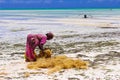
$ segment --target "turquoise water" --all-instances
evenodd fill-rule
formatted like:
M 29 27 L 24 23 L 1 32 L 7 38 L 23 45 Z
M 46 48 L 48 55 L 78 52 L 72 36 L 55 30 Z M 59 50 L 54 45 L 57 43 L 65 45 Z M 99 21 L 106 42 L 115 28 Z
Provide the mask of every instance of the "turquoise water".
M 97 22 L 99 26 L 100 24 L 105 22 L 110 24 L 110 25 L 113 24 L 113 26 L 119 27 L 120 21 L 116 19 L 119 18 L 120 18 L 120 9 L 40 9 L 35 10 L 0 10 L 0 37 L 4 39 L 4 40 L 13 41 L 14 43 L 14 40 L 10 40 L 10 39 L 18 38 L 19 41 L 20 38 L 24 39 L 28 33 L 40 33 L 38 32 L 44 33 L 49 31 L 53 31 L 53 32 L 58 35 L 68 34 L 68 35 L 72 33 L 62 33 L 67 31 L 71 32 L 71 31 L 76 33 L 74 34 L 81 34 L 97 32 L 107 32 L 113 30 L 113 29 L 105 29 L 105 30 L 97 28 L 96 30 L 96 26 L 92 26 L 92 28 L 88 29 L 90 30 L 86 29 L 83 25 L 80 26 L 72 24 L 67 25 L 60 21 L 62 18 L 62 20 L 67 19 L 74 19 L 72 18 L 79 20 L 79 19 L 83 19 L 84 14 L 87 14 L 88 18 L 88 20 L 91 19 L 90 21 L 93 20 L 91 23 L 95 24 Z M 118 29 L 114 29 L 115 33 Z M 16 36 L 20 35 L 22 36 L 18 37 Z M 86 21 L 86 25 L 88 22 L 89 21 Z M 109 27 L 109 25 L 107 26 Z M 52 29 L 51 27 L 52 25 Z M 16 40 L 18 39 L 14 39 Z M 105 20 L 107 21 L 104 21 Z M 80 30 L 82 31 L 79 31 Z M 8 38 L 9 37 L 11 38 Z M 96 39 L 97 41 L 97 38 Z
M 119 74 L 120 68 L 119 70 L 120 52 L 120 9 L 71 9 L 59 10 L 53 9 L 55 10 L 0 10 L 0 65 L 1 71 L 5 72 L 5 75 L 7 72 L 7 76 L 1 75 L 0 79 L 4 78 L 2 79 L 22 80 L 27 70 L 23 68 L 22 67 L 26 66 L 20 63 L 23 62 L 23 58 L 25 50 L 26 39 L 28 34 L 30 33 L 34 34 L 35 33 L 45 33 L 49 31 L 53 32 L 55 35 L 54 39 L 50 41 L 48 41 L 44 47 L 48 47 L 52 49 L 53 53 L 53 55 L 56 54 L 65 54 L 71 57 L 75 57 L 79 59 L 83 59 L 90 62 L 90 69 L 86 72 L 87 71 L 82 71 L 82 72 L 78 70 L 79 74 L 75 72 L 76 77 L 73 76 L 69 78 L 76 78 L 76 80 L 78 76 L 86 74 L 85 79 L 90 78 L 91 80 L 94 73 L 98 80 L 99 76 L 99 75 L 96 74 L 96 70 L 97 72 L 103 75 L 106 74 L 102 79 L 115 79 L 115 77 L 119 78 Z M 74 25 L 74 21 L 72 20 L 78 20 L 75 22 L 81 23 L 83 22 L 84 24 L 91 23 L 99 25 L 102 23 L 107 23 L 111 24 L 105 27 L 101 26 L 97 27 L 94 25 L 85 26 L 83 25 Z M 61 19 L 64 20 L 71 21 L 71 23 L 69 22 L 71 24 L 65 24 L 64 21 L 60 21 Z M 89 18 L 85 19 L 83 19 L 83 14 L 87 14 Z M 15 65 L 19 67 L 9 70 L 8 70 L 10 66 L 10 68 Z M 48 79 L 56 79 L 58 78 L 53 76 L 54 77 L 48 77 Z M 41 75 L 37 74 L 35 75 L 33 74 L 34 77 L 41 76 Z M 63 77 L 64 73 L 60 76 L 58 77 Z M 33 78 L 31 73 L 30 78 Z M 49 76 L 47 75 L 46 75 L 42 77 Z M 114 27 L 109 27 L 111 25 Z M 118 67 L 115 66 L 118 65 Z M 66 75 L 66 70 L 65 73 Z
M 106 20 L 106 22 L 111 23 L 113 23 L 117 25 L 117 23 L 120 23 L 120 21 L 119 20 L 115 20 L 113 19 L 120 18 L 120 9 L 39 9 L 31 10 L 33 9 L 25 10 L 27 9 L 21 10 L 14 9 L 12 10 L 0 10 L 0 35 L 8 35 L 8 33 L 11 37 L 13 33 L 14 36 L 15 30 L 17 35 L 21 34 L 22 36 L 23 32 L 25 34 L 32 33 L 32 29 L 34 33 L 42 32 L 46 32 L 50 30 L 56 32 L 56 34 L 57 34 L 63 30 L 63 29 L 67 31 L 67 28 L 65 27 L 69 27 L 73 29 L 76 27 L 72 28 L 73 26 L 72 24 L 68 26 L 67 26 L 61 22 L 58 21 L 61 19 L 83 19 L 84 14 L 86 14 L 88 17 L 88 19 L 92 19 L 94 20 L 93 23 L 96 23 L 96 21 L 101 20 L 101 21 L 98 22 L 101 23 L 102 21 L 102 20 Z M 80 31 L 82 34 L 82 32 L 86 33 L 94 31 L 98 31 L 99 32 L 101 30 L 95 30 L 87 31 L 86 28 L 82 29 L 84 31 Z M 42 27 L 43 30 L 40 30 L 37 28 Z M 55 28 L 52 29 L 50 28 L 51 26 Z M 3 33 L 3 29 L 4 31 L 6 33 Z M 81 27 L 79 28 L 80 30 L 81 28 Z M 48 28 L 48 30 L 45 29 Z M 8 36 L 5 38 L 6 39 Z M 85 26 L 81 26 L 83 27 Z M 59 27 L 59 31 L 58 29 Z M 61 27 L 63 28 L 60 28 Z M 78 31 L 79 33 L 79 30 Z M 12 31 L 14 32 L 11 32 Z
M 1 46 L 0 51 L 7 54 L 6 52 L 11 53 L 19 51 L 21 51 L 23 52 L 25 48 L 26 38 L 29 33 L 33 33 L 31 34 L 38 33 L 42 33 L 46 34 L 48 32 L 52 32 L 55 34 L 55 38 L 53 40 L 49 41 L 48 42 L 48 46 L 52 47 L 55 53 L 73 53 L 85 51 L 92 52 L 92 51 L 99 52 L 111 50 L 113 50 L 113 48 L 114 46 L 114 50 L 119 50 L 120 46 L 120 44 L 116 45 L 116 43 L 119 43 L 120 35 L 120 27 L 119 29 L 120 23 L 120 9 L 63 9 L 57 10 L 59 9 L 55 9 L 53 10 L 0 10 L 0 42 Z M 99 47 L 99 45 L 104 44 L 104 42 L 106 47 L 103 45 L 103 49 L 101 51 L 101 47 Z M 83 18 L 84 14 L 87 14 L 88 18 L 86 19 Z M 75 25 L 74 23 L 80 24 L 78 23 L 83 23 L 83 25 Z M 109 46 L 106 45 L 109 44 L 110 41 L 110 44 L 113 44 L 113 46 Z M 96 50 L 96 45 L 98 45 L 98 48 Z M 89 24 L 86 26 L 84 25 Z M 104 27 L 105 24 L 105 29 Z M 75 19 L 75 23 L 74 21 Z M 66 24 L 65 22 L 66 20 Z M 115 42 L 115 46 L 114 44 Z
M 115 16 L 119 16 L 120 12 L 120 9 L 40 9 L 42 10 L 36 9 L 38 10 L 0 10 L 0 18 L 3 19 L 17 19 L 15 20 L 20 19 L 18 20 L 22 19 L 21 20 L 27 19 L 40 18 L 70 18 L 68 17 L 77 18 L 83 18 L 83 15 L 86 14 L 89 16 L 87 17 L 97 18 L 110 17 L 114 15 Z

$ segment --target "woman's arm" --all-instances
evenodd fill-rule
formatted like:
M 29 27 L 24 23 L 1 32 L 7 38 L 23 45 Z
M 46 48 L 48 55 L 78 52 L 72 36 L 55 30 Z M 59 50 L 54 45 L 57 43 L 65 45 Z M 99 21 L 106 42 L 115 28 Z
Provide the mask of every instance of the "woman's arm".
M 43 44 L 40 44 L 39 47 L 40 50 L 43 51 Z

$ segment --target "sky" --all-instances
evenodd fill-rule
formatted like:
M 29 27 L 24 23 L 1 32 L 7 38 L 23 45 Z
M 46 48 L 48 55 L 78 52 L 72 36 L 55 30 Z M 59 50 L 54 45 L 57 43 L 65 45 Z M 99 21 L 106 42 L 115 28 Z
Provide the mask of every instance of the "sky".
M 120 8 L 120 0 L 0 0 L 0 8 L 4 8 L 2 9 L 7 8 Z

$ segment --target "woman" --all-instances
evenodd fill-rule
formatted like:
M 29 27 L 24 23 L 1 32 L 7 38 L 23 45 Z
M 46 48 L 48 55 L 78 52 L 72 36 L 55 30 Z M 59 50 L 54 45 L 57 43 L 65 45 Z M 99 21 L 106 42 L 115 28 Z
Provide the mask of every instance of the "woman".
M 49 40 L 53 39 L 54 36 L 53 33 L 50 32 L 45 35 L 43 34 L 28 34 L 27 39 L 26 45 L 26 49 L 25 56 L 26 62 L 32 61 L 36 61 L 36 57 L 37 57 L 34 51 L 37 46 L 38 46 L 41 51 L 43 51 L 43 45 L 47 42 L 45 41 Z

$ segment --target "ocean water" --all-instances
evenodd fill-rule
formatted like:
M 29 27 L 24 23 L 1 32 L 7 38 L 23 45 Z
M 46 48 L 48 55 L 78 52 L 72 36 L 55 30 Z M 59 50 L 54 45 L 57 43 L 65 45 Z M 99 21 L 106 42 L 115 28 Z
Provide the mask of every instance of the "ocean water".
M 120 35 L 119 36 L 120 27 L 119 29 L 120 19 L 120 9 L 59 9 L 61 10 L 54 9 L 48 10 L 50 9 L 46 10 L 0 10 L 0 36 L 1 50 L 6 51 L 6 49 L 9 49 L 10 52 L 20 51 L 24 51 L 25 47 L 26 40 L 26 36 L 30 33 L 41 33 L 45 34 L 48 32 L 52 32 L 55 34 L 55 38 L 47 43 L 48 46 L 53 45 L 52 48 L 54 48 L 55 52 L 57 53 L 57 51 L 60 53 L 68 52 L 71 53 L 83 51 L 100 51 L 99 48 L 97 49 L 94 47 L 97 43 L 102 42 L 100 43 L 105 42 L 105 46 L 110 41 L 111 44 L 112 42 L 115 47 L 115 50 L 120 48 L 114 45 L 119 41 Z M 72 24 L 65 24 L 64 21 L 60 21 L 66 19 L 74 19 L 79 21 L 80 20 L 78 19 L 83 20 L 85 19 L 83 17 L 85 13 L 88 17 L 88 18 L 84 20 L 89 20 L 86 22 L 93 20 L 92 24 L 95 24 L 97 20 L 98 23 L 103 23 L 104 21 L 111 24 L 118 25 L 118 26 L 110 28 L 102 28 L 94 26 L 75 25 L 71 23 Z M 85 46 L 87 46 L 88 50 L 84 50 Z M 15 50 L 14 47 L 18 49 Z M 56 46 L 58 48 L 56 49 L 55 49 Z M 77 23 L 81 23 L 83 22 L 79 22 Z M 108 49 L 108 45 L 107 48 L 105 49 Z M 89 45 L 93 44 L 92 45 L 92 46 Z M 92 47 L 91 48 L 91 49 L 88 48 Z M 1 45 L 4 44 L 6 45 Z M 88 43 L 88 47 L 87 45 Z
M 41 10 L 37 9 L 39 10 L 0 10 L 0 15 L 1 19 L 11 19 L 24 20 L 32 18 L 60 18 L 69 17 L 78 18 L 82 18 L 84 14 L 86 14 L 91 17 L 97 17 L 95 18 L 106 17 L 119 16 L 120 12 L 120 9 L 45 9 Z
M 45 77 L 52 80 L 61 78 L 65 77 L 67 79 L 66 75 L 65 74 L 71 78 L 68 79 L 79 79 L 78 76 L 85 79 L 86 80 L 92 79 L 113 80 L 119 80 L 120 78 L 120 46 L 120 9 L 63 9 L 57 10 L 53 9 L 55 10 L 0 10 L 0 71 L 1 69 L 0 79 L 9 80 L 7 79 L 18 80 L 26 80 L 25 76 L 27 76 L 26 72 L 30 74 L 30 77 L 27 77 L 27 79 L 36 79 L 40 77 Z M 73 71 L 66 70 L 62 70 L 62 71 L 59 76 L 59 73 L 55 74 L 49 76 L 44 74 L 45 70 L 43 73 L 40 71 L 35 72 L 37 71 L 32 72 L 26 69 L 24 61 L 24 56 L 26 40 L 27 35 L 30 33 L 34 34 L 35 33 L 41 33 L 45 34 L 48 32 L 53 32 L 55 36 L 53 40 L 47 41 L 47 42 L 44 46 L 44 47 L 48 47 L 52 49 L 54 55 L 60 54 L 64 54 L 68 56 L 73 57 L 79 58 L 88 61 L 90 64 L 88 70 L 78 70 L 73 69 Z M 85 13 L 89 17 L 85 19 L 83 17 Z M 71 74 L 69 76 L 69 73 L 73 73 Z M 36 49 L 37 53 L 38 49 Z M 97 75 L 96 73 L 97 70 Z

